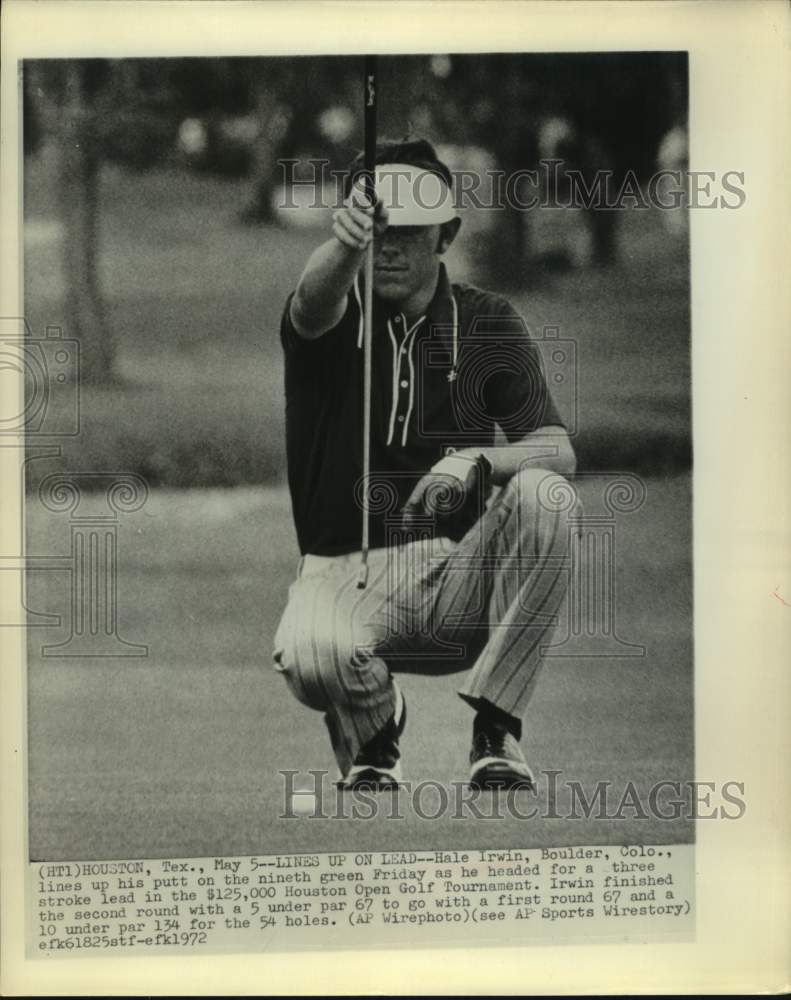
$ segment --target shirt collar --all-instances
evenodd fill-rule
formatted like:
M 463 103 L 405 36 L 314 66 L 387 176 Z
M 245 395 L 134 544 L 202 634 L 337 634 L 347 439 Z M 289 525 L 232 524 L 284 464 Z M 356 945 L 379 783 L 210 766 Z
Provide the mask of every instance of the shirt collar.
M 433 326 L 448 326 L 452 324 L 454 316 L 453 307 L 453 293 L 445 265 L 441 261 L 437 286 L 434 296 L 427 310 L 427 325 L 429 329 Z

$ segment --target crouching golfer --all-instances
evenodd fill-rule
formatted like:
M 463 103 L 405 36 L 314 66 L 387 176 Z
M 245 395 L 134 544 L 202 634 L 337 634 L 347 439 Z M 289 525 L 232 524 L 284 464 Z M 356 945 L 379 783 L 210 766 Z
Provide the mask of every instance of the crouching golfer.
M 504 298 L 472 286 L 451 282 L 441 258 L 460 230 L 451 195 L 451 175 L 430 144 L 421 140 L 377 146 L 376 205 L 371 207 L 352 166 L 344 206 L 335 213 L 331 238 L 314 251 L 285 307 L 280 335 L 285 353 L 287 456 L 293 513 L 302 557 L 275 640 L 274 662 L 298 700 L 323 714 L 344 786 L 391 787 L 401 779 L 399 740 L 406 720 L 405 702 L 393 675 L 403 670 L 437 674 L 467 670 L 459 695 L 472 709 L 471 785 L 484 788 L 534 784 L 520 746 L 522 723 L 568 580 L 570 486 L 563 477 L 574 473 L 575 457 L 542 375 L 537 349 L 519 316 Z M 363 257 L 371 239 L 374 245 L 370 478 L 363 482 Z M 359 589 L 362 506 L 368 498 L 370 543 L 368 585 Z M 434 712 L 441 726 L 442 704 Z

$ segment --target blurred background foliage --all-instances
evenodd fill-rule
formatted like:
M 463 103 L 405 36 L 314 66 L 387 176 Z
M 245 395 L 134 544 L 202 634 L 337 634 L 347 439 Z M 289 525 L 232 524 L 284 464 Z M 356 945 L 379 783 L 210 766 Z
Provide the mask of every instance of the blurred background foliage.
M 81 436 L 64 448 L 63 464 L 70 468 L 120 467 L 174 487 L 279 480 L 283 475 L 281 361 L 277 333 L 282 305 L 308 254 L 327 232 L 326 213 L 282 211 L 282 160 L 298 160 L 304 179 L 310 159 L 324 159 L 340 171 L 362 145 L 361 59 L 348 57 L 226 58 L 26 61 L 23 69 L 25 176 L 25 313 L 36 334 L 55 324 L 80 343 Z M 689 303 L 687 233 L 683 220 L 655 211 L 511 210 L 468 212 L 450 261 L 457 277 L 506 290 L 534 330 L 552 324 L 578 345 L 578 445 L 584 464 L 673 467 L 689 463 Z M 612 170 L 616 186 L 628 170 L 644 181 L 656 170 L 661 148 L 674 150 L 669 162 L 683 168 L 686 154 L 687 64 L 684 52 L 401 56 L 380 60 L 380 133 L 391 137 L 417 134 L 434 140 L 453 167 L 513 171 L 535 169 L 541 159 L 557 158 L 591 178 L 597 170 Z

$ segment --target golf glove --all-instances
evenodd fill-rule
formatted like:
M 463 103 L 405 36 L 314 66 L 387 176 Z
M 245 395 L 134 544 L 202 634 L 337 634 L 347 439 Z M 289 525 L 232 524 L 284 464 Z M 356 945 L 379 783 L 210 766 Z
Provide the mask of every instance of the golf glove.
M 402 528 L 416 527 L 419 519 L 432 516 L 435 520 L 438 533 L 458 542 L 483 513 L 490 490 L 491 464 L 484 454 L 474 455 L 455 453 L 443 458 L 420 480 L 405 504 L 402 514 Z

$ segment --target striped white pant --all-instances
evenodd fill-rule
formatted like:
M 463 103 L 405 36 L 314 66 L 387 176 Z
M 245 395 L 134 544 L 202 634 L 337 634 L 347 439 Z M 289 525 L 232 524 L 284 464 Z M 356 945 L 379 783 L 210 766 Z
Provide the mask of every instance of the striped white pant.
M 548 642 L 569 582 L 570 513 L 576 508 L 573 487 L 558 474 L 532 468 L 514 475 L 488 510 L 457 544 L 443 538 L 426 538 L 397 547 L 372 550 L 369 555 L 368 587 L 358 590 L 359 552 L 336 557 L 304 556 L 275 637 L 273 662 L 299 701 L 323 713 L 340 771 L 345 776 L 359 750 L 387 721 L 395 709 L 391 672 L 405 671 L 432 674 L 468 671 L 459 695 L 474 705 L 480 697 L 520 719 L 524 714 L 537 681 L 542 649 Z

